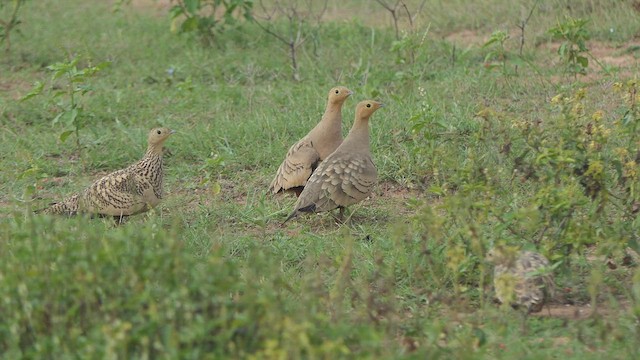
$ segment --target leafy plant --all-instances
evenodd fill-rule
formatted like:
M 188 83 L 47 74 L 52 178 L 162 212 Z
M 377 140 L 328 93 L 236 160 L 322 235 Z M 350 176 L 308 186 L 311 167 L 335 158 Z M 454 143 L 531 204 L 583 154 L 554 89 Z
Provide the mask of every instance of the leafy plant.
M 0 19 L 0 43 L 3 42 L 5 43 L 5 51 L 8 52 L 10 51 L 11 43 L 11 33 L 21 22 L 18 18 L 18 14 L 21 8 L 27 0 L 11 0 L 11 7 L 10 14 L 7 19 Z M 2 0 L 0 3 L 0 11 L 4 9 L 9 1 Z
M 211 190 L 214 195 L 218 195 L 221 191 L 221 185 L 219 181 L 220 174 L 225 166 L 225 161 L 224 157 L 212 152 L 209 158 L 205 159 L 204 164 L 198 169 L 206 174 L 200 182 L 202 184 L 211 183 Z
M 415 24 L 416 19 L 423 9 L 427 1 L 423 0 L 412 12 L 409 8 L 406 2 L 402 0 L 396 0 L 394 4 L 383 0 L 375 0 L 380 5 L 390 14 L 393 21 L 396 39 L 392 44 L 390 51 L 396 54 L 397 58 L 397 63 L 408 64 L 412 65 L 416 63 L 416 57 L 419 49 L 424 45 L 427 34 L 429 33 L 430 27 L 427 27 L 424 33 L 420 34 L 416 31 Z M 400 23 L 401 15 L 405 15 L 408 22 L 408 28 L 405 32 L 400 30 Z M 396 75 L 404 75 L 404 73 L 400 73 Z
M 70 135 L 75 134 L 77 152 L 81 152 L 80 132 L 86 125 L 91 114 L 86 112 L 80 101 L 80 98 L 93 90 L 91 86 L 88 82 L 89 79 L 108 66 L 111 62 L 103 62 L 94 66 L 90 65 L 83 68 L 78 68 L 79 58 L 75 57 L 70 60 L 65 62 L 59 62 L 46 67 L 52 74 L 50 88 L 51 99 L 60 110 L 53 120 L 52 125 L 62 123 L 64 129 L 59 135 L 60 141 L 65 142 Z M 34 87 L 22 100 L 27 100 L 42 93 L 45 87 L 43 83 L 37 82 Z M 58 87 L 55 83 L 60 79 L 63 83 L 62 87 Z
M 614 88 L 620 95 L 623 104 L 623 114 L 617 122 L 621 128 L 626 138 L 620 147 L 615 149 L 616 157 L 613 162 L 617 175 L 618 183 L 623 190 L 623 194 L 622 201 L 626 210 L 626 218 L 629 220 L 624 223 L 629 227 L 628 231 L 634 235 L 629 237 L 628 245 L 636 251 L 640 251 L 640 239 L 637 234 L 633 229 L 637 229 L 639 225 L 640 219 L 637 215 L 640 211 L 640 171 L 638 171 L 638 163 L 640 163 L 640 137 L 638 134 L 638 126 L 640 122 L 640 81 L 633 79 L 626 82 L 618 82 L 614 84 Z
M 620 234 L 630 230 L 616 229 L 609 226 L 609 215 L 621 216 L 618 204 L 613 204 L 620 190 L 615 181 L 622 174 L 625 160 L 619 161 L 617 153 L 631 153 L 627 148 L 612 151 L 612 134 L 621 135 L 618 125 L 607 121 L 604 111 L 598 110 L 588 110 L 586 89 L 581 89 L 572 94 L 559 94 L 550 101 L 560 111 L 557 116 L 544 123 L 521 120 L 514 120 L 513 127 L 521 132 L 517 136 L 524 140 L 524 147 L 516 150 L 513 162 L 515 176 L 524 182 L 531 181 L 536 184 L 531 200 L 538 212 L 538 230 L 535 241 L 548 249 L 556 249 L 555 257 L 564 257 L 575 251 L 581 252 L 586 246 L 606 238 L 620 238 Z M 620 247 L 620 242 L 610 241 L 611 248 Z M 555 229 L 551 235 L 548 229 Z
M 501 30 L 493 32 L 488 40 L 483 44 L 482 48 L 491 48 L 484 58 L 485 68 L 490 69 L 501 68 L 503 75 L 506 75 L 507 70 L 506 67 L 508 55 L 505 46 L 505 42 L 511 37 L 504 31 L 499 31 Z
M 587 57 L 589 51 L 586 45 L 586 41 L 591 37 L 586 27 L 589 21 L 585 19 L 578 19 L 566 17 L 564 22 L 559 22 L 558 25 L 548 30 L 548 32 L 554 39 L 563 40 L 557 52 L 561 59 L 565 64 L 567 71 L 576 76 L 579 74 L 584 75 L 589 65 L 589 61 Z
M 129 5 L 131 2 L 131 0 L 115 0 L 113 6 L 112 5 L 112 10 L 114 13 L 122 11 L 125 5 Z
M 618 82 L 614 84 L 614 89 L 620 94 L 626 108 L 621 119 L 621 123 L 629 134 L 635 138 L 631 140 L 636 140 L 638 125 L 640 125 L 640 81 L 637 79 L 633 79 L 626 82 Z
M 193 32 L 197 33 L 204 42 L 210 44 L 213 42 L 217 33 L 221 33 L 229 28 L 237 25 L 239 19 L 243 18 L 249 21 L 253 20 L 253 0 L 175 0 L 175 5 L 170 9 L 171 23 L 171 30 L 183 33 L 189 33 Z
M 412 65 L 416 63 L 416 55 L 419 49 L 421 49 L 425 44 L 426 38 L 429 32 L 429 28 L 427 28 L 422 35 L 412 32 L 403 32 L 402 36 L 397 40 L 393 41 L 390 50 L 392 53 L 396 54 L 396 62 L 402 64 L 408 63 Z
M 24 202 L 29 202 L 32 198 L 35 193 L 38 186 L 39 181 L 48 177 L 49 175 L 42 169 L 36 164 L 31 161 L 31 166 L 27 169 L 18 174 L 18 179 L 25 180 L 26 184 L 23 190 L 21 201 Z

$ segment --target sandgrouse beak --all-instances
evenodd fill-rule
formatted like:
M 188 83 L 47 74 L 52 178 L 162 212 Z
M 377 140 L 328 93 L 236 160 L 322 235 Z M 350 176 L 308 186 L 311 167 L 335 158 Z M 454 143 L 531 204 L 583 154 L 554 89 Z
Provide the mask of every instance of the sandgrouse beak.
M 170 134 L 173 134 L 177 132 L 176 130 L 170 130 Z

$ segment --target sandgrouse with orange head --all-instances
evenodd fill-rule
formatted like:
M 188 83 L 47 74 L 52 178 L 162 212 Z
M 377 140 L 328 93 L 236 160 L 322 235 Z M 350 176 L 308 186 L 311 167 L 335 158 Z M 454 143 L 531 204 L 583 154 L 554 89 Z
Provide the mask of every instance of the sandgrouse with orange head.
M 269 191 L 274 194 L 281 192 L 294 192 L 298 197 L 310 177 L 321 161 L 325 160 L 342 142 L 342 107 L 345 101 L 353 92 L 344 86 L 336 86 L 329 91 L 328 98 L 325 111 L 320 121 L 307 135 L 290 147 L 274 178 L 269 187 Z
M 302 213 L 323 212 L 339 208 L 341 220 L 345 207 L 357 203 L 368 197 L 377 179 L 377 171 L 371 157 L 369 137 L 369 119 L 374 112 L 384 105 L 378 101 L 367 100 L 357 104 L 356 109 L 355 120 L 351 130 L 340 146 L 319 165 L 310 178 L 296 202 L 293 212 L 285 221 L 286 222 Z

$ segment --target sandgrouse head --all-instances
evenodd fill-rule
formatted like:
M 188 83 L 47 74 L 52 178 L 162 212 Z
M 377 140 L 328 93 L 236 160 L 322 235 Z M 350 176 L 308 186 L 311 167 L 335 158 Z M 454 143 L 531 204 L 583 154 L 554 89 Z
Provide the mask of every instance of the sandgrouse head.
M 485 260 L 489 263 L 495 265 L 500 265 L 510 267 L 512 267 L 516 261 L 518 257 L 518 248 L 514 247 L 504 246 L 498 245 L 487 252 Z
M 356 118 L 367 119 L 377 110 L 384 106 L 384 104 L 380 102 L 373 100 L 365 100 L 357 104 L 356 109 Z
M 353 94 L 353 92 L 347 88 L 342 86 L 338 86 L 333 88 L 329 91 L 328 98 L 330 103 L 337 104 L 342 104 L 349 96 Z
M 154 147 L 161 147 L 164 142 L 171 134 L 175 133 L 175 130 L 170 130 L 172 129 L 161 127 L 163 128 L 155 128 L 150 131 L 148 137 L 148 145 Z

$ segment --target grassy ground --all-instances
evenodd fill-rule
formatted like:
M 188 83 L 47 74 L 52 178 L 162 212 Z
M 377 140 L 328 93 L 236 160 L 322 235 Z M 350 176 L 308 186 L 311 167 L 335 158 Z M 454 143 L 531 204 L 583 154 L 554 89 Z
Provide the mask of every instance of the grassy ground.
M 195 36 L 171 34 L 165 1 L 135 1 L 113 14 L 110 2 L 67 0 L 27 2 L 21 14 L 20 35 L 13 35 L 11 52 L 3 54 L 0 72 L 0 357 L 104 357 L 405 358 L 636 358 L 639 347 L 640 273 L 626 255 L 628 247 L 637 249 L 640 199 L 638 169 L 638 59 L 640 55 L 638 5 L 633 1 L 473 1 L 427 1 L 411 27 L 403 13 L 397 38 L 389 12 L 376 3 L 356 0 L 330 3 L 323 23 L 299 50 L 300 80 L 294 82 L 285 46 L 252 24 L 224 32 L 207 48 Z M 344 108 L 345 130 L 350 127 L 356 102 L 371 97 L 387 104 L 371 120 L 373 158 L 379 172 L 379 184 L 371 198 L 353 207 L 349 223 L 339 226 L 329 214 L 305 217 L 280 227 L 295 202 L 291 197 L 264 197 L 268 185 L 287 148 L 316 123 L 322 113 L 327 90 L 338 83 L 356 91 Z M 137 160 L 144 153 L 146 132 L 157 124 L 179 130 L 167 143 L 165 201 L 156 211 L 132 218 L 125 226 L 114 228 L 110 221 L 33 216 L 31 211 L 89 184 L 101 175 Z M 554 262 L 558 287 L 549 309 L 524 321 L 521 313 L 494 305 L 490 269 L 483 259 L 488 248 L 499 243 L 540 250 Z M 80 151 L 73 135 L 61 143 L 60 134 L 71 128 L 53 120 L 68 104 L 69 96 L 52 97 L 55 90 L 65 89 L 65 79 L 52 80 L 47 66 L 76 57 L 79 69 L 109 60 L 110 65 L 85 82 L 93 89 L 78 98 L 88 124 L 80 132 Z M 586 74 L 573 75 L 556 51 L 564 41 L 552 39 L 547 30 L 566 21 L 565 16 L 590 19 Z M 497 29 L 510 34 L 503 47 L 484 44 Z M 46 84 L 44 93 L 21 102 L 37 80 Z M 521 51 L 519 25 L 533 7 Z

